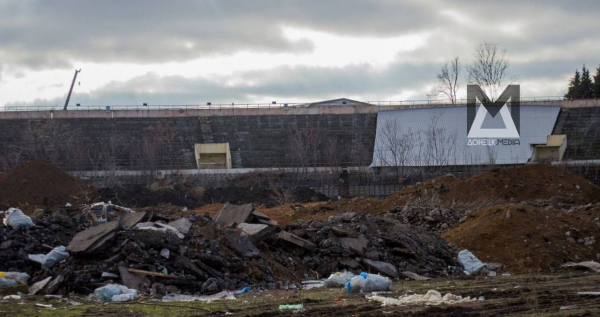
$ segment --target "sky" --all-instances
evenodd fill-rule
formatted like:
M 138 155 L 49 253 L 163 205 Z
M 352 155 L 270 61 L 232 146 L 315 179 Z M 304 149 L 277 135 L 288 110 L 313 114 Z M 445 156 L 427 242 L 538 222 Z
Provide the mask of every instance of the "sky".
M 510 83 L 521 85 L 521 96 L 562 96 L 566 91 L 569 79 L 584 64 L 594 72 L 600 63 L 600 0 L 563 1 L 559 0 L 505 1 L 470 0 L 334 0 L 172 0 L 1 0 L 0 5 L 0 106 L 60 106 L 64 104 L 75 70 L 81 68 L 70 103 L 86 105 L 186 105 L 228 103 L 312 102 L 344 97 L 364 101 L 426 100 L 436 83 L 436 75 L 443 64 L 457 55 L 464 66 L 473 62 L 475 47 L 484 41 L 495 43 L 508 52 Z M 459 97 L 466 95 L 466 67 L 461 76 Z

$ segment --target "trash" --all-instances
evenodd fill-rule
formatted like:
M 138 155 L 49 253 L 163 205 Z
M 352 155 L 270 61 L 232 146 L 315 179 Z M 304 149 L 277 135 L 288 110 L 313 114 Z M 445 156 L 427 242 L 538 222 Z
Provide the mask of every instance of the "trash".
M 333 301 L 346 301 L 346 299 L 340 298 L 334 298 Z
M 365 272 L 361 272 L 360 275 L 353 277 L 345 286 L 346 290 L 350 293 L 368 293 L 376 291 L 391 291 L 391 280 L 388 278 L 380 275 L 372 274 L 368 274 Z
M 299 310 L 303 309 L 303 304 L 283 304 L 279 306 L 279 310 Z
M 423 305 L 455 304 L 476 301 L 476 300 L 469 297 L 464 297 L 448 293 L 442 297 L 441 293 L 434 290 L 430 290 L 424 295 L 415 294 L 409 295 L 401 295 L 398 299 L 374 295 L 365 297 L 370 301 L 376 301 L 382 303 L 382 307 L 391 306 Z
M 458 261 L 463 267 L 466 273 L 470 275 L 478 273 L 486 265 L 477 258 L 477 257 L 467 250 L 466 250 L 461 250 L 458 254 Z
M 325 280 L 324 285 L 325 287 L 332 288 L 343 288 L 355 275 L 351 272 L 345 271 L 347 272 L 337 272 L 332 274 Z
M 595 272 L 600 272 L 600 263 L 593 261 L 584 261 L 578 263 L 570 262 L 563 264 L 562 267 L 584 268 L 590 269 L 591 270 Z
M 235 296 L 231 292 L 227 291 L 221 291 L 221 292 L 211 295 L 198 296 L 190 295 L 174 294 L 170 294 L 163 296 L 162 300 L 163 302 L 178 301 L 182 301 L 186 302 L 197 301 L 210 302 L 218 300 L 236 300 Z
M 119 275 L 112 273 L 106 272 L 102 272 L 101 277 L 108 278 L 118 278 L 119 276 Z
M 23 229 L 34 226 L 34 224 L 30 217 L 26 216 L 20 209 L 13 208 L 9 208 L 5 213 L 5 217 L 3 221 L 4 225 L 12 227 L 14 229 Z
M 51 308 L 54 307 L 50 304 L 44 304 L 36 303 L 35 306 L 40 307 L 47 308 Z
M 303 287 L 305 290 L 309 290 L 315 288 L 319 288 L 324 286 L 324 280 L 304 280 L 306 281 L 302 281 L 302 284 L 305 286 Z
M 9 296 L 5 296 L 4 295 L 3 300 L 20 300 L 21 298 L 21 296 L 19 295 L 7 295 Z
M 40 263 L 43 267 L 47 268 L 51 268 L 56 264 L 69 257 L 69 254 L 64 246 L 56 247 L 46 255 L 42 254 L 28 255 L 28 258 L 33 261 Z
M 577 295 L 585 295 L 596 296 L 600 296 L 600 292 L 597 292 L 592 291 L 588 292 L 578 292 Z
M 99 301 L 126 301 L 131 300 L 137 296 L 137 290 L 133 289 L 130 289 L 125 286 L 116 284 L 111 284 L 95 289 L 94 293 Z M 125 296 L 118 296 L 120 295 L 127 295 Z
M 29 275 L 25 273 L 15 272 L 0 272 L 0 288 L 6 287 L 10 287 L 22 284 L 26 284 L 30 277 Z
M 237 291 L 233 292 L 234 295 L 238 295 L 242 294 L 251 290 L 251 287 L 247 286 L 248 287 L 245 287 Z

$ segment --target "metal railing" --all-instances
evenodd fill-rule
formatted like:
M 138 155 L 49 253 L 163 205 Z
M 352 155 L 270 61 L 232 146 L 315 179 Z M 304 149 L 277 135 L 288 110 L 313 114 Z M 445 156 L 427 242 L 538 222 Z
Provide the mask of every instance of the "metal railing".
M 355 106 L 368 104 L 378 106 L 406 106 L 429 105 L 452 105 L 446 100 L 435 100 L 427 99 L 425 100 L 382 101 L 370 101 L 354 103 L 352 101 L 324 103 L 322 102 L 312 103 L 249 103 L 239 104 L 235 103 L 221 104 L 216 104 L 208 103 L 204 105 L 150 105 L 146 104 L 130 105 L 93 105 L 71 104 L 67 111 L 105 111 L 109 112 L 115 110 L 143 111 L 154 110 L 178 110 L 182 111 L 191 110 L 219 110 L 252 109 L 284 109 L 290 107 L 329 106 Z M 0 111 L 7 112 L 46 111 L 63 111 L 63 106 L 33 106 L 17 105 L 0 107 Z M 538 101 L 542 102 L 549 101 L 560 101 L 567 100 L 562 96 L 537 96 L 533 97 L 521 97 L 521 102 L 533 102 Z M 455 104 L 467 104 L 467 99 L 459 99 Z

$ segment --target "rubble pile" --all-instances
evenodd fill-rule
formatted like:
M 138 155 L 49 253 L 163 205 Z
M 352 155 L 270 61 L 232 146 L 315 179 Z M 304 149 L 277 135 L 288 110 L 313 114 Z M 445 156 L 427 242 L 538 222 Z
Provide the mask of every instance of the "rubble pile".
M 331 217 L 326 220 L 316 220 L 297 226 L 289 226 L 285 229 L 305 241 L 301 243 L 290 240 L 292 244 L 303 245 L 306 250 L 316 250 L 311 254 L 306 254 L 302 261 L 311 269 L 316 271 L 322 276 L 345 269 L 354 271 L 359 270 L 378 273 L 395 278 L 399 276 L 401 272 L 409 271 L 428 276 L 438 276 L 456 273 L 453 269 L 456 264 L 455 256 L 456 252 L 437 236 L 429 232 L 418 229 L 393 219 L 378 217 L 362 213 L 348 213 Z
M 436 204 L 431 204 L 426 202 L 418 203 L 410 202 L 403 206 L 395 206 L 384 216 L 386 217 L 398 220 L 405 224 L 409 224 L 422 229 L 440 234 L 448 230 L 456 224 L 466 219 L 467 215 L 472 211 L 464 207 L 454 206 L 447 207 Z
M 468 249 L 484 262 L 495 262 L 503 264 L 509 273 L 545 273 L 561 271 L 561 265 L 570 262 L 576 262 L 600 259 L 600 245 L 596 241 L 600 235 L 600 206 L 593 204 L 579 206 L 561 202 L 561 198 L 545 201 L 538 201 L 499 205 L 482 209 L 469 214 L 463 222 L 443 234 L 443 237 L 456 247 Z
M 0 236 L 3 242 L 0 246 L 0 271 L 24 272 L 30 275 L 30 292 L 41 294 L 67 294 L 71 292 L 89 294 L 108 284 L 119 284 L 146 294 L 161 296 L 168 294 L 209 294 L 251 286 L 264 289 L 298 287 L 301 280 L 325 277 L 331 273 L 345 269 L 355 272 L 367 271 L 397 278 L 405 271 L 431 276 L 459 274 L 455 258 L 456 252 L 437 236 L 401 223 L 393 219 L 386 219 L 360 213 L 349 213 L 327 219 L 282 228 L 267 216 L 255 210 L 252 205 L 224 205 L 213 221 L 209 216 L 191 215 L 183 218 L 154 212 L 138 212 L 112 204 L 98 203 L 75 210 L 46 210 L 33 219 L 34 227 L 13 229 L 7 226 L 0 227 Z M 63 257 L 49 265 L 41 264 L 50 252 L 60 253 Z

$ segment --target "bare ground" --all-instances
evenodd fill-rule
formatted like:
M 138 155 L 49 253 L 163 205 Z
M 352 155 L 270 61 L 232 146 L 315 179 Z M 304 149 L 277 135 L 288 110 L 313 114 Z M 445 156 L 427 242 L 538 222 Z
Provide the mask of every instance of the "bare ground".
M 41 297 L 26 297 L 21 301 L 0 302 L 0 317 L 9 316 L 164 316 L 216 316 L 233 314 L 239 316 L 381 316 L 401 315 L 406 316 L 497 316 L 501 315 L 542 316 L 600 316 L 600 296 L 579 296 L 576 292 L 600 290 L 600 274 L 580 273 L 556 275 L 527 275 L 504 277 L 486 277 L 451 279 L 437 279 L 423 282 L 413 281 L 394 282 L 393 293 L 384 296 L 394 297 L 411 292 L 422 294 L 431 289 L 466 296 L 476 297 L 483 296 L 486 300 L 456 305 L 393 307 L 381 307 L 379 303 L 369 302 L 361 295 L 347 293 L 341 289 L 315 289 L 307 291 L 281 291 L 251 292 L 241 295 L 234 301 L 220 301 L 211 303 L 187 302 L 165 303 L 152 301 L 147 297 L 131 303 L 119 303 L 101 304 L 80 298 L 75 299 L 85 305 L 75 306 L 56 299 L 48 301 Z M 306 310 L 296 313 L 278 310 L 279 304 L 297 304 L 302 302 Z M 35 306 L 36 303 L 52 304 L 55 310 Z

